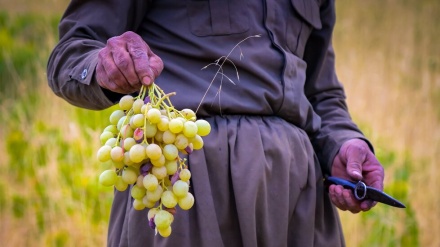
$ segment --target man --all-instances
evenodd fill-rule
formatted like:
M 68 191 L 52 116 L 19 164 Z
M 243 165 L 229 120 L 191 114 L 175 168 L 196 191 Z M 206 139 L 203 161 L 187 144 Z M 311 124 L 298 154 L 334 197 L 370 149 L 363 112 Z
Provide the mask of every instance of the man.
M 166 92 L 177 92 L 171 99 L 177 109 L 190 108 L 196 111 L 199 118 L 204 118 L 211 123 L 212 131 L 205 139 L 205 147 L 189 156 L 189 164 L 192 174 L 191 189 L 197 201 L 190 211 L 178 211 L 172 226 L 173 232 L 169 238 L 156 237 L 148 225 L 146 211 L 133 210 L 129 192 L 115 192 L 108 236 L 108 246 L 344 246 L 344 241 L 336 207 L 356 213 L 369 210 L 376 204 L 371 201 L 357 201 L 349 191 L 333 184 L 327 192 L 322 183 L 323 173 L 352 180 L 363 180 L 368 185 L 383 190 L 384 171 L 372 152 L 372 148 L 350 118 L 345 102 L 343 87 L 337 80 L 331 39 L 335 18 L 334 1 L 314 0 L 251 1 L 239 0 L 169 0 L 85 1 L 73 0 L 70 4 L 60 23 L 60 40 L 50 57 L 48 65 L 48 81 L 55 93 L 74 105 L 91 109 L 103 109 L 112 105 L 123 95 L 136 92 L 143 85 L 149 85 L 154 81 Z M 218 67 L 201 68 L 230 53 L 219 76 L 214 76 Z M 247 38 L 259 34 L 260 38 Z

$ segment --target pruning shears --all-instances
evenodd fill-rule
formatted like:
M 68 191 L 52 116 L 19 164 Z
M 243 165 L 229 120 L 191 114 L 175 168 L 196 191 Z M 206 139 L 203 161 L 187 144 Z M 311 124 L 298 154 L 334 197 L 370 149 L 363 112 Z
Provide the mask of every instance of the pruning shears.
M 384 192 L 372 187 L 368 186 L 362 181 L 354 182 L 340 178 L 331 176 L 325 178 L 324 182 L 328 187 L 332 184 L 339 185 L 343 186 L 346 189 L 350 189 L 353 193 L 355 198 L 360 201 L 369 199 L 370 200 L 386 204 L 395 207 L 401 208 L 405 208 L 405 205 Z

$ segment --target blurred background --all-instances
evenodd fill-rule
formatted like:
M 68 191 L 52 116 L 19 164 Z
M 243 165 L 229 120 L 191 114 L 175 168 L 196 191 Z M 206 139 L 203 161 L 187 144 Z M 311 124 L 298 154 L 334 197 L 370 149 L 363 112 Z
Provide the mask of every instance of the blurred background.
M 339 79 L 344 83 L 352 116 L 376 148 L 376 153 L 386 170 L 385 191 L 407 204 L 407 209 L 398 209 L 380 205 L 370 212 L 355 214 L 341 212 L 347 246 L 440 246 L 440 197 L 438 179 L 440 173 L 438 161 L 440 156 L 440 0 L 371 0 L 367 1 L 339 0 L 337 4 L 337 22 L 334 34 L 334 45 L 337 56 L 337 68 Z M 112 189 L 99 186 L 96 180 L 102 168 L 96 161 L 95 154 L 99 146 L 99 134 L 106 124 L 111 109 L 99 112 L 75 108 L 53 95 L 46 83 L 45 69 L 47 58 L 58 39 L 57 24 L 68 3 L 66 0 L 12 1 L 0 0 L 0 242 L 11 246 L 105 246 L 109 212 L 113 196 Z

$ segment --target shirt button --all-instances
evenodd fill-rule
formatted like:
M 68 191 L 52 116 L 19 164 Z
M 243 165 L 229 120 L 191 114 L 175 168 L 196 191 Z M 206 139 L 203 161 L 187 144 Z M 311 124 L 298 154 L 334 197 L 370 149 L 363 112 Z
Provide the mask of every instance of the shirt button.
M 88 71 L 87 69 L 84 69 L 81 74 L 81 79 L 85 80 L 84 79 L 86 78 Z

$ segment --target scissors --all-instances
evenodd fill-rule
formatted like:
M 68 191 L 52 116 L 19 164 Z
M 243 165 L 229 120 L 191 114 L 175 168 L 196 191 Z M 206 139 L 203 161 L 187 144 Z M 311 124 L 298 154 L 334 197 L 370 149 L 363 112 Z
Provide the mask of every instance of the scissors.
M 349 189 L 353 192 L 354 196 L 357 200 L 365 200 L 367 199 L 386 204 L 395 207 L 401 208 L 405 208 L 405 205 L 400 202 L 387 194 L 375 188 L 368 186 L 362 181 L 354 182 L 349 181 L 338 177 L 330 176 L 326 177 L 324 182 L 328 187 L 332 184 L 339 185 L 343 186 L 345 189 Z

